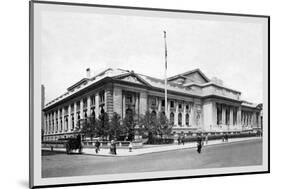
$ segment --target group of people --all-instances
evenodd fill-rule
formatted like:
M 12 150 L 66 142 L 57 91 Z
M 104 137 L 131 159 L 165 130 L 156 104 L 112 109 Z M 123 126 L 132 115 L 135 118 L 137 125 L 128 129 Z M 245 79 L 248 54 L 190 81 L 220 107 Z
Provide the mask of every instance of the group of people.
M 227 133 L 225 133 L 222 137 L 222 142 L 228 142 L 228 139 L 229 137 Z
M 185 136 L 184 135 L 182 136 L 180 135 L 177 140 L 178 140 L 178 145 L 182 144 L 183 146 L 185 143 Z
M 113 139 L 110 144 L 109 153 L 112 154 L 117 155 L 117 144 Z M 95 150 L 96 154 L 98 154 L 100 150 L 101 142 L 98 140 L 96 140 L 95 145 Z M 133 146 L 132 142 L 130 140 L 129 146 L 128 144 L 129 152 L 132 152 Z

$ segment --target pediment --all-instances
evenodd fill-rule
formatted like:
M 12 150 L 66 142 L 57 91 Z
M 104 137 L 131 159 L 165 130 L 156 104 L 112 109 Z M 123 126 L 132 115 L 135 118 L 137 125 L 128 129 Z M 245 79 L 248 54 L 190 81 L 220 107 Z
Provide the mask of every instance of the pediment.
M 135 83 L 140 84 L 142 84 L 143 86 L 144 83 L 140 81 L 139 80 L 139 79 L 133 76 L 129 76 L 125 77 L 119 80 Z
M 150 84 L 146 82 L 146 81 L 139 77 L 135 74 L 125 74 L 125 75 L 114 78 L 122 81 L 124 81 L 132 83 L 146 86 L 150 86 Z

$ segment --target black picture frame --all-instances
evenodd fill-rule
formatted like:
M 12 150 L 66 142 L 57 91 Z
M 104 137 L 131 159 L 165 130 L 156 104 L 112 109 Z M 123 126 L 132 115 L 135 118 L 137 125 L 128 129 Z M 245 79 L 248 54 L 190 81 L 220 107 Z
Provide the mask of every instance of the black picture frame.
M 75 3 L 66 2 L 46 1 L 35 1 L 31 0 L 29 3 L 29 90 L 29 147 L 29 188 L 39 188 L 62 187 L 72 186 L 93 185 L 121 183 L 142 182 L 151 181 L 172 180 L 177 179 L 186 179 L 197 178 L 212 177 L 233 176 L 240 175 L 263 174 L 270 173 L 270 16 L 266 15 L 244 14 L 237 13 L 215 12 L 196 11 L 190 10 L 166 9 L 159 8 L 137 7 L 126 6 L 106 5 L 97 4 Z M 33 118 L 34 111 L 33 107 L 34 103 L 34 88 L 33 84 L 34 78 L 34 61 L 33 57 L 34 43 L 34 4 L 49 4 L 56 5 L 75 6 L 98 7 L 117 9 L 141 10 L 150 11 L 189 13 L 199 14 L 220 15 L 236 17 L 236 16 L 243 17 L 258 17 L 267 19 L 268 25 L 268 37 L 267 35 L 268 43 L 268 71 L 267 75 L 268 85 L 268 124 L 267 122 L 268 128 L 268 152 L 267 156 L 268 162 L 268 170 L 255 172 L 231 173 L 219 174 L 190 176 L 174 177 L 156 178 L 146 179 L 126 180 L 116 181 L 96 182 L 92 182 L 69 184 L 40 185 L 34 185 L 33 176 L 33 160 L 33 149 L 32 145 L 34 142 L 33 138 L 34 134 L 33 129 L 34 125 Z

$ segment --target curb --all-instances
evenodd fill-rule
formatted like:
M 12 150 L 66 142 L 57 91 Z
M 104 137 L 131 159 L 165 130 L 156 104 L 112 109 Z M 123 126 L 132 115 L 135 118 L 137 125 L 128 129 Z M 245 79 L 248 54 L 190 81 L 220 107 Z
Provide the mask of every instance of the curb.
M 83 153 L 79 155 L 82 155 L 96 156 L 107 157 L 122 157 L 139 156 L 148 154 L 157 153 L 158 153 L 170 151 L 175 151 L 179 150 L 192 149 L 196 148 L 196 146 L 192 146 L 188 147 L 172 149 L 165 149 L 157 151 L 145 152 L 139 154 L 125 155 L 121 155 L 105 154 Z M 239 143 L 247 141 L 262 140 L 262 138 L 249 138 L 249 139 L 237 141 L 223 142 L 212 144 L 203 145 L 203 147 L 206 146 L 206 147 L 211 146 L 211 147 L 213 146 L 226 145 L 230 144 Z M 53 152 L 60 152 L 65 153 L 64 151 L 60 150 L 55 150 L 54 148 Z M 49 149 L 41 149 L 47 151 L 52 151 Z M 79 153 L 72 153 L 76 155 Z

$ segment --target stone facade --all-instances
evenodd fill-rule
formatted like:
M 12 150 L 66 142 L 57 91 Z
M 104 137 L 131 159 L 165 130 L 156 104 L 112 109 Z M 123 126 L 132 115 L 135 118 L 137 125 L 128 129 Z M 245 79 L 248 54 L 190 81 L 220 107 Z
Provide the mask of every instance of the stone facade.
M 127 111 L 131 111 L 135 113 L 135 120 L 137 120 L 148 111 L 155 113 L 164 112 L 165 105 L 164 92 L 164 80 L 159 79 L 134 73 L 133 71 L 108 69 L 103 72 L 91 78 L 85 78 L 68 88 L 67 92 L 44 106 L 43 110 L 44 114 L 44 136 L 46 140 L 55 140 L 73 135 L 75 131 L 74 127 L 79 127 L 80 121 L 91 116 L 98 117 L 102 111 L 107 112 L 110 118 L 115 111 L 120 115 L 123 120 Z M 198 69 L 191 71 L 168 78 L 168 108 L 167 117 L 173 125 L 173 133 L 180 133 L 209 132 L 232 132 L 251 131 L 260 129 L 262 124 L 261 113 L 261 109 L 256 105 L 252 103 L 246 102 L 240 99 L 241 93 L 235 90 L 227 88 L 220 84 L 211 81 Z

